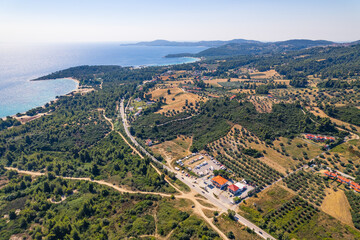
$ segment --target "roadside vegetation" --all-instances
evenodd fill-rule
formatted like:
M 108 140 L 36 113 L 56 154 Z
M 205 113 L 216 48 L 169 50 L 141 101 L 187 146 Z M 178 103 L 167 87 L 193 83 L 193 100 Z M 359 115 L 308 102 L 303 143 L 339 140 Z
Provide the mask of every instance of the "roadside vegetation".
M 9 183 L 0 190 L 0 215 L 5 217 L 0 218 L 0 238 L 7 239 L 13 236 L 36 239 L 64 239 L 68 238 L 75 239 L 122 239 L 131 237 L 152 236 L 168 236 L 172 239 L 186 238 L 193 239 L 200 239 L 203 235 L 212 239 L 220 239 L 217 234 L 200 219 L 192 214 L 188 207 L 185 212 L 174 207 L 178 200 L 173 200 L 154 195 L 119 193 L 109 187 L 86 181 L 65 180 L 60 178 L 56 178 L 51 174 L 34 178 L 28 175 L 20 175 L 13 171 L 6 171 L 1 167 L 1 172 L 9 178 Z
M 115 191 L 115 187 L 135 191 L 176 194 L 173 184 L 186 192 L 192 190 L 171 172 L 154 169 L 149 158 L 139 156 L 117 132 L 124 133 L 118 107 L 122 99 L 127 104 L 131 133 L 160 159 L 169 164 L 194 152 L 208 153 L 227 168 L 212 172 L 237 181 L 245 180 L 256 189 L 236 209 L 241 214 L 278 239 L 359 239 L 359 199 L 358 194 L 335 182 L 320 176 L 322 170 L 328 168 L 351 175 L 360 184 L 360 152 L 359 135 L 360 131 L 359 58 L 360 45 L 315 47 L 327 42 L 295 40 L 276 44 L 275 48 L 267 44 L 248 47 L 241 45 L 224 46 L 203 51 L 199 56 L 212 56 L 195 63 L 153 67 L 137 68 L 114 66 L 79 66 L 56 72 L 37 79 L 72 78 L 79 80 L 81 86 L 94 90 L 85 94 L 75 94 L 60 97 L 52 103 L 27 111 L 31 118 L 21 122 L 11 117 L 0 120 L 0 166 L 44 174 L 43 176 L 31 177 L 0 167 L 0 238 L 8 239 L 12 237 L 39 239 L 157 239 L 220 239 L 218 227 L 230 239 L 258 239 L 251 229 L 245 228 L 233 220 L 234 212 L 220 215 L 209 209 L 204 213 L 210 218 L 201 219 L 188 199 L 179 199 L 177 195 L 168 198 L 154 195 L 120 193 Z M 306 133 L 330 136 L 335 140 L 313 141 L 304 137 Z M 67 180 L 59 177 L 86 177 L 87 181 Z M 346 197 L 348 201 L 341 207 L 330 205 Z M 106 182 L 114 188 L 98 185 L 93 180 Z M 213 207 L 204 198 L 199 204 Z M 331 216 L 324 213 L 333 210 Z

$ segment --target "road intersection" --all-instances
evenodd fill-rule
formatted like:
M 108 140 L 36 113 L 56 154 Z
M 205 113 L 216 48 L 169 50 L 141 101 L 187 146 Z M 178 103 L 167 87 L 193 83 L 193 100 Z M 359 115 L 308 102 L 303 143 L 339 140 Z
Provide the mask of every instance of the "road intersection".
M 225 204 L 217 199 L 214 195 L 210 193 L 205 191 L 201 188 L 199 184 L 195 184 L 193 179 L 189 176 L 181 175 L 178 179 L 188 186 L 190 188 L 207 199 L 213 204 L 224 212 L 228 212 L 228 209 L 232 210 L 236 209 L 236 205 L 231 205 Z M 153 161 L 161 165 L 165 169 L 170 172 L 172 172 L 179 176 L 177 171 L 166 165 L 158 160 L 152 155 L 143 147 L 138 143 L 136 139 L 132 136 L 129 130 L 130 125 L 129 125 L 125 111 L 124 102 L 123 98 L 120 103 L 120 113 L 125 132 L 131 141 L 141 152 L 147 156 Z M 248 227 L 254 231 L 258 235 L 265 239 L 275 240 L 275 238 L 253 223 L 240 215 L 236 214 L 234 218 L 243 225 Z

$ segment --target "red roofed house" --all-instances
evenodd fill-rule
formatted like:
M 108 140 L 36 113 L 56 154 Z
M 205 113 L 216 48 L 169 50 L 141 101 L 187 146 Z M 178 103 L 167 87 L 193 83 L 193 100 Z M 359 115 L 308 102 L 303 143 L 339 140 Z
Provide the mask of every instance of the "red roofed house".
M 338 182 L 348 184 L 350 187 L 351 188 L 357 192 L 360 193 L 360 185 L 340 175 L 336 172 L 334 173 L 327 171 L 325 171 L 324 174 L 330 178 L 336 180 Z
M 239 189 L 236 185 L 232 184 L 233 185 L 229 185 L 228 188 L 229 192 L 235 195 L 238 193 Z
M 217 187 L 221 189 L 224 189 L 222 188 L 226 187 L 228 180 L 227 180 L 224 178 L 218 175 L 211 179 L 211 182 Z
M 147 146 L 152 146 L 152 144 L 153 144 L 151 139 L 147 139 L 145 143 Z

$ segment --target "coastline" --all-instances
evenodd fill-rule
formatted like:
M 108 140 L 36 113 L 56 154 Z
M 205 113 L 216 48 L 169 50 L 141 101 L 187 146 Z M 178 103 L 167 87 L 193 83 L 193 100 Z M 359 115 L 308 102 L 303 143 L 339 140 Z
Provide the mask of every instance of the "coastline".
M 182 58 L 194 59 L 194 60 L 190 62 L 185 62 L 188 63 L 192 63 L 197 62 L 202 60 L 202 58 L 200 57 L 190 57 L 192 56 L 188 57 L 184 56 L 185 57 L 179 57 Z
M 21 122 L 21 124 L 24 124 L 31 121 L 41 117 L 41 116 L 45 116 L 50 114 L 52 113 L 47 112 L 43 113 L 39 113 L 33 116 L 26 115 L 26 112 L 32 109 L 40 107 L 45 108 L 45 105 L 54 103 L 62 96 L 70 96 L 79 93 L 81 94 L 89 92 L 95 90 L 92 88 L 93 89 L 85 88 L 87 89 L 81 88 L 80 81 L 77 79 L 70 77 L 65 77 L 67 78 L 47 79 L 41 80 L 37 80 L 33 79 L 28 81 L 49 81 L 63 79 L 68 79 L 74 81 L 76 84 L 76 88 L 70 92 L 69 93 L 54 97 L 56 98 L 52 100 L 51 100 L 40 106 L 37 106 L 30 109 L 24 112 L 20 112 L 21 116 L 17 116 L 19 113 L 9 116 Z M 0 118 L 4 120 L 8 117 L 7 116 Z
M 65 78 L 45 79 L 33 79 L 29 80 L 30 82 L 41 81 L 50 81 L 64 79 L 68 79 L 74 81 L 76 84 L 76 88 L 70 92 L 62 95 L 56 96 L 55 99 L 49 101 L 40 106 L 36 106 L 27 110 L 27 111 L 23 112 L 20 112 L 9 116 L 21 122 L 21 124 L 25 124 L 25 123 L 50 114 L 52 114 L 48 112 L 44 113 L 39 113 L 33 116 L 29 116 L 25 113 L 30 110 L 36 108 L 40 107 L 45 108 L 45 105 L 54 103 L 58 101 L 59 97 L 66 96 L 72 96 L 75 94 L 79 94 L 83 95 L 90 92 L 94 91 L 95 89 L 91 87 L 86 87 L 81 85 L 79 80 L 72 77 L 63 77 Z M 180 59 L 190 59 L 190 61 L 188 61 L 180 63 L 166 64 L 162 65 L 162 64 L 142 66 L 138 66 L 138 67 L 142 67 L 163 66 L 170 65 L 185 64 L 197 62 L 202 60 L 202 58 L 194 57 L 189 57 L 183 56 L 185 57 L 177 57 Z M 3 116 L 5 117 L 1 117 L 1 119 L 6 120 L 7 116 Z M 22 116 L 17 116 L 19 114 Z M 166 58 L 166 56 L 163 57 Z

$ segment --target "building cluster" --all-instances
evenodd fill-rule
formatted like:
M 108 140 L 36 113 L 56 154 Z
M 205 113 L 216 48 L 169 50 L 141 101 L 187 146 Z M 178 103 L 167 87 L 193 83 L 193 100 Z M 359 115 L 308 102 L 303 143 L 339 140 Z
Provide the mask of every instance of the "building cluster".
M 330 178 L 335 180 L 341 183 L 346 184 L 355 191 L 359 193 L 360 193 L 360 184 L 358 184 L 355 182 L 340 175 L 336 172 L 332 172 L 326 171 L 323 173 Z
M 333 142 L 335 141 L 335 138 L 333 137 L 325 136 L 317 135 L 309 134 L 305 134 L 305 138 L 311 140 L 315 141 L 322 142 L 328 141 Z
M 246 190 L 247 188 L 246 184 L 239 182 L 235 183 L 235 184 L 226 179 L 219 175 L 212 178 L 211 181 L 216 187 L 221 189 L 222 190 L 226 189 L 226 187 L 228 191 L 233 194 L 236 195 Z

